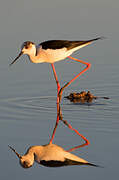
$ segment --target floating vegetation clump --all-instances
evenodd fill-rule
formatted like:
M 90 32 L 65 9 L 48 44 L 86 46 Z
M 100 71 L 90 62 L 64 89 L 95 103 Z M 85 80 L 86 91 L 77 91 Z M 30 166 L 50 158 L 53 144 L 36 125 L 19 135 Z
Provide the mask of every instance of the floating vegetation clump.
M 87 102 L 91 102 L 95 99 L 99 98 L 110 99 L 107 97 L 99 97 L 93 95 L 93 93 L 92 95 L 90 91 L 86 92 L 87 91 L 82 91 L 78 93 L 76 92 L 71 93 L 67 96 L 64 97 L 70 100 L 70 101 L 76 103 L 74 102 L 79 102 L 83 103 Z

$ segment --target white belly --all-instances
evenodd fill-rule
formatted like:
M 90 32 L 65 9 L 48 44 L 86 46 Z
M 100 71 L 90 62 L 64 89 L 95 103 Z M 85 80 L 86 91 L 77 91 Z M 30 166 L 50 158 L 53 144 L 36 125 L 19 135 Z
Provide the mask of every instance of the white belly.
M 41 49 L 40 52 L 40 57 L 41 59 L 41 55 L 42 57 L 44 61 L 44 62 L 53 63 L 64 59 L 68 56 L 72 54 L 72 51 L 67 51 L 67 49 L 65 48 L 61 48 L 63 49 L 52 50 L 54 49 L 49 49 L 45 50 Z

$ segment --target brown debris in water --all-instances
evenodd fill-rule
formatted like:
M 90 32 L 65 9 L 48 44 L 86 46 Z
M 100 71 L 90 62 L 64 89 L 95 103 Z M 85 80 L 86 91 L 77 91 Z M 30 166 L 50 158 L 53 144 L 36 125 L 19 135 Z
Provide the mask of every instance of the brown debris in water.
M 69 94 L 69 96 L 64 97 L 70 100 L 70 101 L 76 103 L 74 102 L 79 102 L 83 103 L 87 102 L 91 102 L 95 99 L 99 98 L 100 97 L 95 96 L 94 95 L 89 92 L 91 91 L 85 92 L 87 91 L 83 91 L 78 93 L 74 92 Z M 101 97 L 100 98 L 109 99 L 108 97 L 107 97 Z

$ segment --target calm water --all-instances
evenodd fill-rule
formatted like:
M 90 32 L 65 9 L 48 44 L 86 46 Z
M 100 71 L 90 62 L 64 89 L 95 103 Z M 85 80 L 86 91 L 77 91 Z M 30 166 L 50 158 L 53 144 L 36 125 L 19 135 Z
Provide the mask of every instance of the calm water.
M 66 179 L 70 180 L 74 179 L 87 180 L 111 180 L 118 177 L 119 171 L 119 90 L 119 1 L 115 0 L 111 1 L 107 0 L 72 0 L 74 1 L 66 0 L 33 0 L 22 0 L 18 1 L 14 0 L 1 0 L 0 3 L 0 180 L 27 180 L 40 179 L 44 180 L 51 179 L 53 180 L 57 178 L 57 180 Z M 76 150 L 74 153 L 88 161 L 104 167 L 102 168 L 79 166 L 56 168 L 47 168 L 35 163 L 34 166 L 26 170 L 20 167 L 18 160 L 14 153 L 8 148 L 8 144 L 12 146 L 20 153 L 24 153 L 29 146 L 47 144 L 51 135 L 56 119 L 56 85 L 52 73 L 51 68 L 49 64 L 41 64 L 37 65 L 29 63 L 26 56 L 21 57 L 19 61 L 11 67 L 8 66 L 17 54 L 22 43 L 27 40 L 33 41 L 37 44 L 42 41 L 49 39 L 61 39 L 78 40 L 94 38 L 98 36 L 103 36 L 107 38 L 97 42 L 76 52 L 73 56 L 93 63 L 91 69 L 77 80 L 69 87 L 64 91 L 63 97 L 74 91 L 90 90 L 96 96 L 108 96 L 110 100 L 98 99 L 91 104 L 74 104 L 63 98 L 61 105 L 62 107 L 63 117 L 85 136 L 90 140 L 90 146 Z M 60 145 L 66 149 L 82 143 L 82 139 L 72 132 L 60 122 L 55 136 L 54 143 Z M 78 73 L 82 68 L 81 64 L 66 60 L 65 62 L 59 62 L 55 64 L 59 79 L 62 85 L 71 79 L 74 73 Z
M 1 171 L 0 175 L 1 179 L 15 179 L 19 180 L 24 179 L 35 179 L 39 177 L 43 177 L 40 179 L 59 179 L 63 178 L 72 179 L 73 177 L 83 179 L 107 179 L 111 180 L 113 177 L 118 175 L 118 153 L 119 145 L 118 141 L 119 137 L 119 97 L 118 93 L 119 85 L 119 65 L 104 64 L 100 64 L 92 62 L 93 64 L 92 68 L 79 79 L 72 84 L 69 88 L 67 88 L 63 95 L 68 95 L 70 92 L 75 91 L 90 90 L 95 96 L 107 96 L 111 98 L 109 100 L 99 99 L 90 104 L 74 104 L 65 99 L 63 99 L 61 104 L 64 118 L 76 128 L 89 139 L 91 143 L 89 147 L 85 147 L 75 151 L 74 153 L 87 160 L 93 163 L 103 166 L 105 168 L 84 167 L 86 166 L 78 167 L 80 166 L 57 168 L 46 168 L 35 163 L 32 168 L 25 170 L 21 168 L 14 153 L 9 150 L 7 144 L 12 145 L 20 154 L 24 153 L 29 146 L 47 144 L 55 124 L 56 116 L 56 86 L 49 64 L 44 64 L 34 65 L 30 63 L 27 64 L 21 60 L 11 68 L 7 66 L 0 67 L 0 80 L 1 84 L 0 89 L 0 131 L 1 153 L 0 157 L 1 161 Z M 77 136 L 60 122 L 54 141 L 57 144 L 67 149 L 82 142 L 81 138 Z M 81 69 L 81 65 L 76 63 L 70 63 L 72 62 L 67 60 L 63 62 L 56 63 L 56 70 L 57 68 L 59 78 L 62 84 L 72 78 L 73 71 L 77 73 Z M 101 57 L 95 57 L 98 61 Z

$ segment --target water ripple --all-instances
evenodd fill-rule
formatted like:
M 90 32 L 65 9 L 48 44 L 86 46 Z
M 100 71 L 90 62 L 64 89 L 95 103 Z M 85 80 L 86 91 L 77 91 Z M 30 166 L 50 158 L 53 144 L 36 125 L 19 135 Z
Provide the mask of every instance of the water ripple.
M 13 113 L 16 114 L 16 112 L 19 116 L 21 114 L 28 115 L 32 114 L 33 115 L 37 113 L 45 112 L 52 113 L 56 113 L 54 112 L 55 106 L 55 104 L 56 98 L 52 96 L 44 96 L 40 97 L 21 97 L 9 98 L 0 100 L 0 110 L 5 111 L 5 114 Z
M 114 128 L 116 123 L 116 127 L 119 125 L 118 121 L 119 114 L 117 106 L 117 102 L 116 98 L 113 97 L 113 101 L 112 99 L 107 100 L 99 99 L 96 100 L 92 103 L 87 103 L 83 104 L 79 103 L 76 104 L 72 103 L 65 99 L 63 99 L 61 106 L 62 108 L 64 120 L 65 119 L 72 122 L 74 127 L 80 127 L 88 131 L 89 130 L 102 131 L 109 132 L 114 131 L 112 132 L 117 132 L 119 128 Z M 55 121 L 56 113 L 56 97 L 54 96 L 36 96 L 34 97 L 18 97 L 2 99 L 1 98 L 0 103 L 1 121 L 9 120 L 10 119 L 13 121 L 20 120 L 18 119 L 23 120 L 22 122 L 26 121 L 24 120 L 30 120 L 26 122 L 28 122 L 33 121 L 32 120 L 35 116 L 38 121 L 40 116 L 45 114 L 46 112 L 47 114 L 48 120 L 52 120 L 53 118 Z M 43 119 L 43 117 L 39 119 Z

